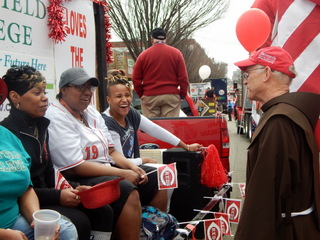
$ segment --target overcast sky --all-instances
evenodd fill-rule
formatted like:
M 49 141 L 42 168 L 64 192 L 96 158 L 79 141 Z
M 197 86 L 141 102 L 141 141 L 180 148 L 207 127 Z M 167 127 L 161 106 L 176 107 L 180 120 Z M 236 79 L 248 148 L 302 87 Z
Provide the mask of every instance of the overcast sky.
M 213 23 L 207 27 L 200 30 L 196 32 L 193 36 L 200 45 L 205 49 L 208 56 L 214 58 L 218 61 L 222 61 L 228 63 L 228 77 L 232 78 L 232 72 L 237 69 L 233 63 L 240 60 L 244 59 L 248 56 L 248 52 L 244 49 L 238 40 L 235 32 L 237 20 L 239 19 L 240 15 L 246 11 L 250 8 L 254 1 L 255 0 L 230 0 L 230 6 L 224 18 Z

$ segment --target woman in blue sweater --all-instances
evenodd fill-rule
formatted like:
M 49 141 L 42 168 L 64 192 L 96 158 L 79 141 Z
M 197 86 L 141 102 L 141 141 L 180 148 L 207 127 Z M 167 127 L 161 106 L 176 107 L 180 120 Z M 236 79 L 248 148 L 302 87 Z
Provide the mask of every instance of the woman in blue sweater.
M 21 239 L 26 240 L 34 238 L 33 222 L 33 218 L 32 214 L 40 208 L 38 199 L 31 182 L 29 169 L 31 160 L 30 157 L 25 150 L 20 140 L 8 130 L 0 125 L 0 177 L 0 190 L 0 239 L 13 240 Z M 54 240 L 56 240 L 60 238 L 66 240 L 77 240 L 77 233 L 73 224 L 61 218 Z M 0 105 L 5 100 L 7 92 L 6 85 L 0 77 Z

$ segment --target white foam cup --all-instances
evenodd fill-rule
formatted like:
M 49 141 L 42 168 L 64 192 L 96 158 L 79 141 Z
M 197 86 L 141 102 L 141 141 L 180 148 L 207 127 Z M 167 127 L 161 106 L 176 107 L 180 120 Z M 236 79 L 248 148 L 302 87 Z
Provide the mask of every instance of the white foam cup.
M 34 239 L 37 240 L 52 240 L 55 235 L 55 232 L 58 226 L 58 222 L 61 216 L 58 212 L 53 210 L 47 209 L 42 209 L 37 211 L 36 210 L 33 214 L 34 222 Z

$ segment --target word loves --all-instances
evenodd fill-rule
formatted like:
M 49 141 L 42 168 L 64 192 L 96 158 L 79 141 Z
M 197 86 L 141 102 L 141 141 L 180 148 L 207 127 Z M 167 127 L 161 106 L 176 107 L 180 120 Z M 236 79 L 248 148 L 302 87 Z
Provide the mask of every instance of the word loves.
M 63 21 L 66 33 L 67 34 L 68 34 L 82 38 L 86 38 L 87 37 L 87 33 L 86 16 L 83 14 L 75 12 L 76 11 L 69 10 L 66 8 L 64 8 L 64 19 Z
M 63 18 L 64 16 L 63 23 L 65 31 L 66 34 L 78 37 L 83 38 L 85 39 L 87 36 L 87 32 L 86 15 L 83 14 L 63 7 L 64 13 Z M 74 46 L 70 46 L 70 50 L 72 58 L 72 67 L 79 67 L 84 68 L 83 64 L 84 58 L 83 59 L 84 50 L 83 48 Z

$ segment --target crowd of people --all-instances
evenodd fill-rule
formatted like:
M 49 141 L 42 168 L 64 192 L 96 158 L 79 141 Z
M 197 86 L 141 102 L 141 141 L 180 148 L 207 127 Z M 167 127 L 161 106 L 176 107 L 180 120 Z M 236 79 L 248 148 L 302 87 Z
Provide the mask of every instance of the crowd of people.
M 3 77 L 1 88 L 7 95 L 11 108 L 9 116 L 0 122 L 3 135 L 8 136 L 0 143 L 6 151 L 2 151 L 2 155 L 7 156 L 7 151 L 11 151 L 14 158 L 21 166 L 20 177 L 12 176 L 12 186 L 25 179 L 30 179 L 13 192 L 18 200 L 6 199 L 12 210 L 1 216 L 0 229 L 12 229 L 12 231 L 0 231 L 0 234 L 18 234 L 28 238 L 33 234 L 32 223 L 32 213 L 41 208 L 57 210 L 64 217 L 60 220 L 56 239 L 89 239 L 91 230 L 111 232 L 114 239 L 139 239 L 141 224 L 141 206 L 146 204 L 167 212 L 168 190 L 158 190 L 157 174 L 152 167 L 143 164 L 154 163 L 155 159 L 143 158 L 137 161 L 139 157 L 139 148 L 136 130 L 140 127 L 153 135 L 155 131 L 160 133 L 161 139 L 189 151 L 198 151 L 202 146 L 196 143 L 188 145 L 178 138 L 150 121 L 131 108 L 132 94 L 131 86 L 124 76 L 116 81 L 110 81 L 107 100 L 110 105 L 107 115 L 102 116 L 90 103 L 95 90 L 101 84 L 97 78 L 89 76 L 83 68 L 71 68 L 62 73 L 60 79 L 57 100 L 48 107 L 48 98 L 46 94 L 46 80 L 42 74 L 31 66 L 24 66 L 12 66 Z M 124 178 L 120 183 L 120 197 L 112 203 L 97 209 L 87 209 L 81 205 L 81 198 L 77 193 L 97 184 L 117 178 Z M 61 189 L 55 189 L 55 168 L 62 174 L 73 188 Z M 2 197 L 7 196 L 8 192 L 4 191 Z M 2 93 L 2 101 L 7 97 Z M 9 160 L 3 157 L 4 164 Z M 130 140 L 123 137 L 129 135 Z M 129 161 L 135 157 L 136 161 Z M 126 225 L 126 231 L 122 230 Z
M 91 230 L 106 232 L 112 232 L 112 239 L 138 240 L 140 236 L 142 205 L 150 205 L 166 212 L 168 208 L 168 190 L 159 190 L 157 174 L 147 163 L 157 163 L 153 158 L 140 157 L 137 130 L 141 130 L 161 140 L 189 151 L 199 151 L 202 146 L 197 143 L 187 144 L 176 136 L 155 124 L 132 107 L 132 87 L 123 71 L 115 70 L 108 71 L 107 84 L 107 99 L 109 107 L 101 113 L 90 104 L 96 89 L 101 84 L 98 79 L 88 75 L 85 69 L 76 67 L 67 69 L 60 75 L 58 98 L 49 107 L 46 92 L 46 80 L 42 74 L 31 66 L 11 66 L 0 80 L 0 94 L 1 104 L 7 96 L 11 106 L 10 115 L 0 122 L 1 144 L 0 154 L 1 172 L 0 184 L 2 188 L 0 198 L 3 203 L 0 207 L 0 239 L 33 239 L 33 212 L 43 208 L 56 210 L 63 216 L 59 221 L 55 239 L 69 240 L 76 239 L 89 239 Z M 279 47 L 267 47 L 254 52 L 248 59 L 235 63 L 244 73 L 244 84 L 248 86 L 248 99 L 260 101 L 264 112 L 248 150 L 246 197 L 235 239 L 240 240 L 247 240 L 262 233 L 268 239 L 319 239 L 320 196 L 319 175 L 319 155 L 313 131 L 319 117 L 320 107 L 319 94 L 307 93 L 289 93 L 289 87 L 296 75 L 292 58 L 286 51 Z M 148 88 L 144 76 L 144 61 L 151 60 L 146 53 L 139 57 L 133 76 L 133 82 L 144 105 L 142 111 L 149 116 L 154 116 L 147 103 L 173 99 L 178 99 L 176 106 L 184 96 L 188 82 L 182 68 L 180 91 L 169 91 L 170 99 L 163 91 L 151 96 L 152 87 Z M 118 178 L 124 178 L 120 182 L 120 197 L 110 204 L 96 209 L 88 209 L 82 206 L 80 197 L 77 193 L 100 183 Z M 151 34 L 154 41 L 153 52 L 157 48 L 165 48 L 166 31 L 156 28 Z M 55 169 L 63 175 L 72 187 L 67 189 L 55 189 Z M 157 110 L 157 114 L 164 116 L 173 111 L 165 108 L 167 113 Z M 229 121 L 233 107 L 230 101 Z M 161 100 L 157 97 L 164 94 Z

